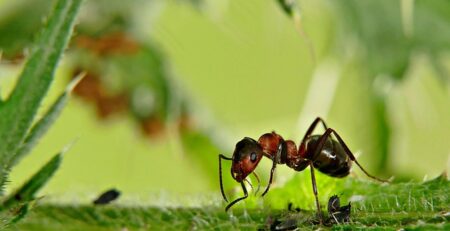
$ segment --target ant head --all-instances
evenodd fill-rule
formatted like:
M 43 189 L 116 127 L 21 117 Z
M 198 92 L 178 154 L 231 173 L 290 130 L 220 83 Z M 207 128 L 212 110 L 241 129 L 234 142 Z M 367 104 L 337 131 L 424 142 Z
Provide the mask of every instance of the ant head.
M 251 138 L 246 137 L 237 143 L 233 155 L 233 160 L 231 171 L 232 176 L 236 181 L 241 182 L 251 173 L 252 173 L 261 159 L 263 155 L 262 149 L 259 143 Z

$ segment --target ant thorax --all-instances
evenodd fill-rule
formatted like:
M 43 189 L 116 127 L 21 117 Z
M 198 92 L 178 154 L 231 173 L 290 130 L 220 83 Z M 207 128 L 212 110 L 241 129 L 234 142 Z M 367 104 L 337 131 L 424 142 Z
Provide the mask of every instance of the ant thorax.
M 297 148 L 295 144 L 292 140 L 285 140 L 279 135 L 273 131 L 272 133 L 267 133 L 261 136 L 258 141 L 260 144 L 264 153 L 271 159 L 275 159 L 277 164 L 285 164 L 290 162 L 291 160 L 298 159 L 299 155 Z

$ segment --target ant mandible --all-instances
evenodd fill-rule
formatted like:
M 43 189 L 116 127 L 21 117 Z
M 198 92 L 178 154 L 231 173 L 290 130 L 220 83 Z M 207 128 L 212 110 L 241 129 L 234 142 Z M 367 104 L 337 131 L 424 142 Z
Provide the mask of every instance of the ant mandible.
M 275 169 L 278 164 L 285 164 L 296 171 L 302 171 L 309 166 L 311 171 L 312 186 L 315 197 L 315 201 L 320 220 L 322 223 L 322 215 L 318 197 L 318 192 L 315 177 L 314 169 L 318 169 L 321 172 L 332 177 L 336 177 L 340 178 L 348 175 L 351 167 L 352 161 L 369 177 L 381 182 L 389 182 L 371 175 L 360 165 L 350 150 L 336 131 L 331 128 L 328 128 L 324 120 L 318 116 L 310 126 L 302 140 L 298 149 L 292 140 L 285 140 L 279 135 L 274 132 L 263 134 L 257 142 L 253 138 L 246 137 L 237 143 L 231 159 L 219 153 L 219 171 L 221 192 L 225 201 L 228 201 L 223 189 L 222 178 L 222 159 L 232 161 L 231 174 L 234 179 L 241 184 L 244 194 L 244 196 L 233 201 L 226 206 L 226 211 L 236 203 L 248 197 L 248 193 L 243 181 L 249 181 L 245 178 L 252 172 L 259 183 L 259 178 L 254 171 L 263 156 L 272 160 L 272 166 L 268 186 L 262 194 L 262 197 L 267 193 L 272 182 Z M 320 121 L 326 131 L 321 135 L 311 135 Z M 337 140 L 331 137 L 332 133 Z

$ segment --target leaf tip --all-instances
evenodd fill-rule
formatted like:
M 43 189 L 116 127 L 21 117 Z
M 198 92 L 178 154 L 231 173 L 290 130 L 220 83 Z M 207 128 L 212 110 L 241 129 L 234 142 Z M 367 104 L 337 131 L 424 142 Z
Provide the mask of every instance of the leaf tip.
M 68 85 L 66 89 L 66 91 L 70 93 L 70 92 L 74 91 L 73 90 L 78 84 L 86 75 L 86 72 L 82 71 L 84 72 L 79 73 Z
M 67 151 L 71 149 L 76 142 L 78 142 L 79 138 L 79 137 L 76 138 L 72 140 L 72 141 L 62 148 L 61 153 L 60 151 L 61 156 L 65 154 Z

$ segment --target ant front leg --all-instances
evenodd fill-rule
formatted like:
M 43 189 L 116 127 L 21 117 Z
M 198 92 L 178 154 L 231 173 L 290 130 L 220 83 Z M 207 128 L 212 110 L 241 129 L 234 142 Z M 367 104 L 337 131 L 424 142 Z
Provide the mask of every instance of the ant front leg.
M 221 154 L 219 154 L 219 176 L 221 192 L 223 197 L 226 202 L 228 202 L 228 201 L 225 194 L 223 189 L 222 172 L 222 162 L 221 160 L 223 159 L 228 160 L 232 160 L 232 158 L 227 157 Z
M 229 208 L 233 206 L 233 205 L 241 200 L 242 200 L 248 197 L 248 193 L 243 181 L 242 180 L 241 185 L 244 193 L 244 197 L 239 198 L 233 201 L 228 205 L 227 206 L 225 209 L 225 211 L 228 211 Z

